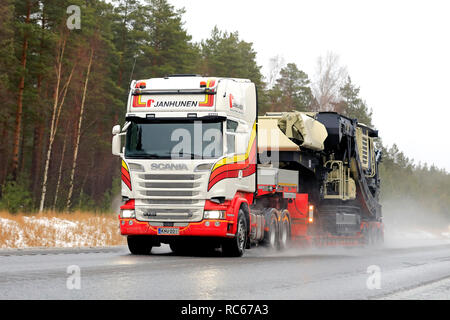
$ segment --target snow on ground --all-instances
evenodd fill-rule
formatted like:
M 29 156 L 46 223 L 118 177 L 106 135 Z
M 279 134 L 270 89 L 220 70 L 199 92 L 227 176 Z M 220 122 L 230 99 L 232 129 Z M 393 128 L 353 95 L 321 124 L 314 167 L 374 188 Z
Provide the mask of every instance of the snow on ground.
M 104 246 L 122 244 L 123 239 L 120 235 L 117 218 L 109 216 L 94 216 L 77 220 L 72 220 L 55 217 L 35 216 L 26 216 L 10 219 L 0 217 L 0 248 L 51 247 L 73 247 L 96 246 Z
M 14 235 L 14 237 L 6 238 L 0 247 L 4 248 L 9 248 L 24 247 L 24 245 L 25 247 L 23 230 L 22 230 L 19 225 L 20 224 L 15 221 L 3 218 L 0 218 L 0 232 L 3 233 L 7 232 Z

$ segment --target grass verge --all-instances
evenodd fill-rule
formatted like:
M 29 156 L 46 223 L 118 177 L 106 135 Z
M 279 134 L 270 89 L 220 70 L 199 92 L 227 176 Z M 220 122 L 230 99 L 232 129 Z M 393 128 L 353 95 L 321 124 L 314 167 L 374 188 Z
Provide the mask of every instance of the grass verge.
M 89 212 L 82 212 L 78 211 L 69 213 L 49 211 L 37 214 L 26 214 L 20 213 L 16 214 L 0 211 L 0 248 L 54 247 L 90 247 L 101 246 L 122 245 L 126 243 L 125 238 L 120 235 L 118 216 L 114 214 L 101 214 Z

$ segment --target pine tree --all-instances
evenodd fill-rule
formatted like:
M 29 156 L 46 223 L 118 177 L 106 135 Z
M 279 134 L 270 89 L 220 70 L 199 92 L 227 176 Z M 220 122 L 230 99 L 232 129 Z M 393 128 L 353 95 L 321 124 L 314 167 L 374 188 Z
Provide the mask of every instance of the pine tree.
M 116 81 L 118 86 L 125 91 L 129 86 L 130 78 L 133 78 L 132 72 L 135 67 L 135 59 L 142 54 L 140 47 L 144 42 L 149 41 L 150 35 L 144 31 L 145 20 L 148 16 L 144 7 L 138 0 L 115 0 L 115 5 L 113 11 L 113 23 L 111 27 L 113 38 L 112 40 L 119 56 Z
M 0 138 L 2 142 L 0 145 L 0 157 L 3 161 L 4 165 L 0 169 L 0 198 L 1 196 L 1 188 L 7 176 L 7 169 L 10 157 L 8 137 L 12 125 L 10 121 L 14 102 L 11 91 L 12 81 L 12 71 L 15 65 L 19 65 L 14 55 L 14 32 L 13 13 L 14 7 L 11 0 L 5 0 L 0 3 L 0 99 L 2 106 L 0 109 Z
M 363 123 L 368 126 L 372 126 L 372 110 L 367 107 L 366 102 L 359 97 L 360 88 L 355 86 L 352 82 L 349 76 L 344 86 L 340 90 L 341 100 L 342 104 L 342 113 L 349 117 L 358 119 L 358 122 Z
M 25 78 L 27 70 L 27 61 L 29 41 L 32 39 L 33 25 L 31 20 L 32 10 L 35 4 L 31 0 L 27 0 L 24 4 L 23 11 L 23 15 L 24 21 L 18 24 L 22 32 L 21 36 L 20 65 L 18 69 L 19 75 L 17 90 L 17 102 L 15 116 L 15 122 L 13 140 L 11 171 L 11 178 L 13 181 L 17 180 L 19 168 L 19 151 L 21 139 L 23 134 L 22 130 L 23 114 L 23 105 L 25 85 Z
M 256 61 L 256 53 L 253 48 L 253 44 L 240 39 L 238 32 L 224 32 L 219 30 L 217 26 L 213 28 L 209 38 L 200 42 L 201 54 L 201 62 L 198 69 L 202 75 L 223 77 L 242 78 L 250 79 L 256 85 L 258 92 L 258 101 L 260 114 L 267 109 L 268 98 L 266 94 L 266 85 L 263 80 L 261 72 L 261 68 Z
M 270 90 L 268 94 L 271 99 L 272 106 L 272 111 L 289 111 L 293 110 L 302 111 L 311 111 L 314 98 L 310 86 L 310 81 L 306 73 L 298 69 L 295 63 L 288 63 L 280 72 L 280 76 L 276 81 L 275 86 Z
M 256 58 L 256 54 L 251 43 L 240 40 L 238 32 L 222 32 L 216 27 L 212 30 L 210 38 L 201 42 L 202 65 L 201 69 L 203 74 L 211 76 L 245 78 L 252 80 L 260 88 L 263 84 L 262 75 L 260 71 L 261 67 L 257 65 Z
M 177 10 L 165 0 L 149 0 L 148 5 L 141 10 L 141 14 L 145 18 L 142 22 L 144 27 L 143 30 L 148 36 L 139 48 L 140 52 L 136 60 L 135 78 L 145 78 L 166 76 L 170 74 L 181 73 L 191 73 L 195 71 L 194 68 L 198 54 L 196 47 L 191 42 L 191 37 L 183 27 L 182 19 L 183 9 Z

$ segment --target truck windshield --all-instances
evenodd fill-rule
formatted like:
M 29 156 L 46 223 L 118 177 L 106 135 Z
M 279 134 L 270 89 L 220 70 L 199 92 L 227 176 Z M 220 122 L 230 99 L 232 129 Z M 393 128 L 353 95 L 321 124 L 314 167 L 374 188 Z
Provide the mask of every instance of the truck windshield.
M 125 152 L 125 158 L 166 159 L 213 159 L 222 156 L 223 152 L 223 121 L 202 121 L 198 120 L 192 121 L 186 120 L 178 121 L 174 120 L 166 121 L 138 119 L 132 121 L 127 130 Z

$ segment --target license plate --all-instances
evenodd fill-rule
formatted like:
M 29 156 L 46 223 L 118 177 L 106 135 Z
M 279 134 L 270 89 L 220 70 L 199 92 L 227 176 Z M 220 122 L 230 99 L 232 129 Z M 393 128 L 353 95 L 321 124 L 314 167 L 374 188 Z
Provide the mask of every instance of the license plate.
M 164 227 L 162 228 L 158 228 L 158 235 L 179 235 L 179 228 L 168 227 Z

